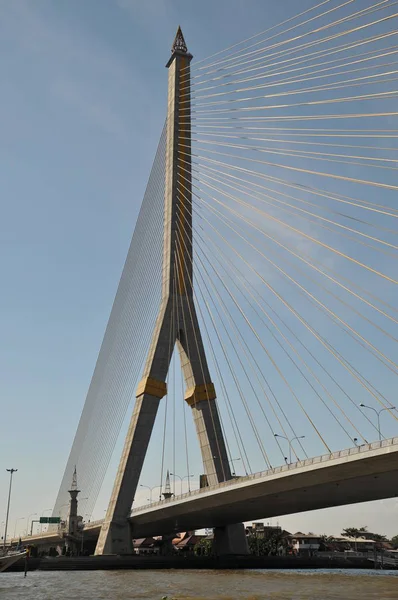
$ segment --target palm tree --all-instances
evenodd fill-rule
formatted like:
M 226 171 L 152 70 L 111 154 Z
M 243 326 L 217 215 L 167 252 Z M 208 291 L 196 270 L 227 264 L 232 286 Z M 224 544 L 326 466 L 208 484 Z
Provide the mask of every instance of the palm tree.
M 329 545 L 334 541 L 334 537 L 333 536 L 329 536 L 325 534 L 322 534 L 320 538 L 320 546 L 319 550 L 325 550 L 329 549 Z
M 357 528 L 353 527 L 349 527 L 345 529 L 344 528 L 341 534 L 343 536 L 349 537 L 356 538 L 360 536 L 361 530 Z
M 350 537 L 355 539 L 355 551 L 357 551 L 357 538 L 363 537 L 364 536 L 362 535 L 367 533 L 367 527 L 356 528 L 354 527 L 350 527 L 342 530 L 341 536 L 345 536 Z

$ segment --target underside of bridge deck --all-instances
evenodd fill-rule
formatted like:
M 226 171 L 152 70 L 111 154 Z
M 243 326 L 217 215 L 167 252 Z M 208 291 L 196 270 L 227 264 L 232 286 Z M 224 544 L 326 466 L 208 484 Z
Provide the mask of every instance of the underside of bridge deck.
M 141 511 L 137 510 L 132 513 L 131 520 L 134 538 L 158 534 L 165 532 L 191 530 L 206 527 L 221 527 L 228 524 L 260 518 L 277 516 L 398 496 L 398 445 L 392 451 L 384 452 L 382 448 L 377 452 L 370 452 L 360 456 L 355 460 L 339 460 L 310 467 L 302 467 L 290 472 L 251 479 L 245 477 L 233 484 L 191 497 L 173 501 Z

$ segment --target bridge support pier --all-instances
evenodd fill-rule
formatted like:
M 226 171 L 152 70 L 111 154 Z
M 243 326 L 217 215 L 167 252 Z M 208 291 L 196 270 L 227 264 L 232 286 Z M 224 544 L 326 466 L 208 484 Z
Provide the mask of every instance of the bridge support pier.
M 214 552 L 216 556 L 237 555 L 245 555 L 249 554 L 249 550 L 243 523 L 237 523 L 239 524 L 234 524 L 223 527 L 216 527 L 214 530 Z
M 95 554 L 103 554 L 108 555 L 112 554 L 125 555 L 131 555 L 133 552 L 132 535 L 131 526 L 127 519 L 123 519 L 119 521 L 113 520 L 115 521 L 104 522 L 100 534 L 100 544 L 97 543 Z
M 172 534 L 164 535 L 162 537 L 160 549 L 160 555 L 163 556 L 172 556 L 174 552 L 173 544 L 172 543 L 175 536 L 175 534 L 171 533 Z

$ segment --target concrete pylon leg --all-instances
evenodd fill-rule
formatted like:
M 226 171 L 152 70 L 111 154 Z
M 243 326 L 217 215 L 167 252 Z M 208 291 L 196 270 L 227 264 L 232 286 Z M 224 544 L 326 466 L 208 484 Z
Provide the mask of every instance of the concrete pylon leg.
M 159 554 L 162 556 L 172 556 L 174 551 L 173 543 L 172 543 L 175 536 L 174 533 L 166 535 L 162 535 Z
M 143 378 L 137 389 L 135 406 L 128 430 L 111 497 L 97 544 L 95 554 L 132 554 L 132 538 L 128 519 L 135 494 L 159 406 L 160 400 L 166 393 L 165 379 L 169 365 L 174 342 L 171 338 L 171 325 L 172 319 L 171 302 L 163 303 L 155 328 Z
M 178 328 L 178 339 L 177 343 L 186 386 L 185 400 L 191 406 L 205 472 L 210 486 L 231 479 L 232 475 L 228 458 L 216 401 L 215 389 L 211 381 L 196 311 L 192 297 L 188 296 L 179 297 L 179 302 L 176 319 Z M 244 527 L 242 523 L 238 523 L 214 529 L 214 547 L 216 555 L 248 554 L 249 550 Z
M 132 554 L 132 539 L 128 517 L 131 511 L 131 507 L 138 483 L 147 448 L 161 398 L 148 394 L 142 394 L 136 401 L 128 432 L 126 438 L 114 486 L 103 526 L 102 526 L 96 549 L 95 554 Z
M 249 551 L 248 545 L 245 533 L 244 525 L 241 523 L 230 525 L 223 527 L 216 527 L 214 530 L 214 552 L 216 556 L 237 555 L 247 555 Z
M 191 407 L 205 472 L 207 476 L 209 485 L 213 485 L 231 478 L 231 472 L 216 402 L 216 395 L 214 386 L 211 380 L 193 298 L 189 296 L 180 296 L 177 300 L 178 304 L 177 309 L 178 340 L 177 344 L 179 351 L 181 365 L 186 385 L 185 400 Z

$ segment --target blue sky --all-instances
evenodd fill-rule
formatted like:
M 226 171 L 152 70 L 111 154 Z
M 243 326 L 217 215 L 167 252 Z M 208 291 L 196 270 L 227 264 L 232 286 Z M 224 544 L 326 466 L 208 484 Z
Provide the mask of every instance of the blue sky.
M 0 297 L 0 394 L 2 410 L 2 434 L 0 440 L 0 524 L 5 513 L 7 478 L 5 468 L 17 468 L 10 524 L 12 533 L 16 519 L 49 508 L 54 501 L 89 384 L 165 117 L 167 72 L 165 67 L 177 25 L 181 25 L 191 52 L 198 60 L 280 21 L 297 12 L 297 0 L 268 1 L 205 0 L 201 2 L 113 0 L 71 0 L 67 2 L 0 0 L 0 63 L 2 78 L 0 105 L 0 183 L 1 188 L 0 263 L 2 290 Z M 396 500 L 384 502 L 376 512 L 373 505 L 346 509 L 335 509 L 326 516 L 300 516 L 280 519 L 286 528 L 338 532 L 342 525 L 368 525 L 388 534 Z M 97 507 L 97 518 L 103 514 L 120 449 L 119 443 Z M 300 0 L 300 11 L 314 5 L 313 0 Z M 157 485 L 149 470 L 147 485 Z M 199 474 L 200 461 L 196 458 L 193 473 Z M 148 460 L 155 462 L 155 447 Z

